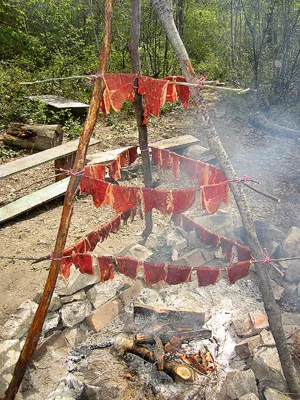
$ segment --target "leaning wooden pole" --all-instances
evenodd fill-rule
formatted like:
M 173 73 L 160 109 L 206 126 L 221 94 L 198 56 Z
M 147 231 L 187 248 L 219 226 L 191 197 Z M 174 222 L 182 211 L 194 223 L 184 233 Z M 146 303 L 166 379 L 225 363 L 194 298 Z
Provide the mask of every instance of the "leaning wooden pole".
M 290 391 L 296 399 L 300 399 L 300 388 L 296 372 L 286 341 L 285 335 L 282 324 L 281 312 L 276 303 L 272 289 L 269 275 L 265 265 L 256 262 L 255 268 L 264 305 L 269 321 L 269 325 L 275 341 L 283 372 Z M 152 6 L 158 17 L 181 65 L 182 71 L 188 82 L 193 83 L 197 83 L 198 79 L 189 60 L 188 54 L 177 30 L 174 20 L 171 0 L 152 0 Z M 253 256 L 260 260 L 265 258 L 257 236 L 251 211 L 241 185 L 231 184 L 231 189 L 238 207 L 246 234 L 247 240 Z M 206 130 L 208 139 L 211 149 L 228 179 L 233 180 L 237 178 L 236 173 L 211 121 L 207 112 L 203 117 L 203 123 L 211 128 Z M 196 104 L 202 103 L 202 96 L 199 88 L 190 88 Z
M 25 343 L 15 367 L 12 379 L 3 399 L 10 400 L 14 400 L 18 390 L 25 374 L 28 365 L 37 346 L 48 309 L 56 283 L 61 264 L 60 258 L 62 257 L 66 242 L 73 210 L 75 197 L 77 192 L 80 181 L 80 177 L 72 174 L 65 197 L 60 224 L 57 236 L 49 273 L 42 297 L 26 339 Z M 73 169 L 73 172 L 78 172 L 82 170 L 84 166 L 89 142 L 95 126 L 99 110 L 104 87 L 100 76 L 103 75 L 107 70 L 112 34 L 112 26 L 113 0 L 105 0 L 104 36 L 101 54 L 97 73 L 99 77 L 96 79 L 88 113 L 79 143 Z
M 148 142 L 148 131 L 146 125 L 142 125 L 144 110 L 142 95 L 139 95 L 137 87 L 138 83 L 138 76 L 135 80 L 135 94 L 134 105 L 139 137 L 139 144 L 141 151 L 143 167 L 145 187 L 151 187 L 152 180 Z M 141 66 L 139 48 L 140 32 L 141 10 L 140 0 L 132 0 L 132 25 L 130 49 L 132 69 L 132 72 L 136 74 L 141 74 Z M 146 224 L 145 229 L 142 235 L 145 240 L 151 234 L 153 226 L 152 219 L 152 211 L 148 212 L 145 212 L 145 222 Z

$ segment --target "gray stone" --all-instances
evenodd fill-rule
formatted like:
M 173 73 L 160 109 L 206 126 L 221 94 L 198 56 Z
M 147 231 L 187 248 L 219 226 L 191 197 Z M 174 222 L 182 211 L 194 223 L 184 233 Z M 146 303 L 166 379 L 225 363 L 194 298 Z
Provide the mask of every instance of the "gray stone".
M 58 326 L 60 319 L 60 314 L 58 313 L 54 313 L 48 313 L 45 320 L 43 327 L 43 335 L 52 329 L 56 328 Z
M 268 320 L 266 314 L 259 310 L 255 310 L 245 314 L 240 314 L 234 317 L 232 320 L 235 331 L 239 336 L 245 337 L 249 337 L 259 333 L 264 329 L 268 328 Z
M 167 235 L 167 245 L 172 247 L 172 250 L 177 250 L 175 251 L 179 252 L 185 248 L 186 248 L 187 244 L 187 242 L 185 238 L 177 231 L 175 231 L 177 230 L 173 231 Z
M 245 371 L 235 370 L 231 371 L 227 374 L 226 381 L 226 392 L 228 396 L 232 399 L 236 399 L 247 394 L 252 393 L 258 396 L 258 392 L 256 384 L 255 376 L 252 370 L 248 369 L 250 370 Z
M 0 397 L 4 396 L 4 394 L 11 380 L 14 367 L 19 357 L 20 353 L 20 344 L 19 340 L 5 340 L 0 343 Z
M 81 324 L 76 327 L 70 328 L 66 328 L 63 333 L 68 343 L 69 347 L 76 347 L 78 346 L 86 340 L 87 336 L 89 330 L 87 326 L 83 324 Z
M 190 146 L 183 151 L 183 155 L 187 157 L 192 158 L 196 160 L 200 160 L 204 162 L 208 162 L 211 164 L 216 164 L 216 160 L 214 156 L 210 151 L 209 149 L 200 145 L 196 144 L 191 146 Z
M 260 343 L 266 345 L 274 345 L 275 343 L 273 336 L 271 332 L 264 329 L 260 334 Z
M 285 278 L 290 282 L 300 283 L 300 260 L 292 260 L 287 262 L 281 263 L 287 265 L 287 269 L 285 273 Z
M 152 306 L 162 305 L 163 303 L 162 299 L 156 290 L 149 288 L 143 288 L 138 296 L 136 297 L 135 304 L 142 303 L 146 305 L 154 305 Z
M 281 285 L 277 284 L 274 280 L 271 280 L 271 285 L 272 289 L 275 299 L 276 300 L 280 300 L 283 294 L 284 290 L 284 289 Z
M 194 220 L 202 225 L 206 228 L 220 235 L 228 237 L 232 237 L 234 229 L 234 221 L 232 216 L 229 212 L 222 210 L 218 210 L 215 214 L 211 215 L 195 216 L 193 218 Z
M 300 314 L 298 313 L 291 313 L 286 312 L 282 313 L 282 322 L 286 337 L 290 336 L 293 332 L 295 329 L 299 329 L 300 327 Z
M 260 387 L 264 387 L 266 386 L 271 387 L 277 389 L 281 391 L 285 391 L 287 387 L 286 382 L 283 375 L 280 362 L 276 348 L 262 348 L 255 354 L 251 366 L 251 368 L 259 382 Z
M 285 238 L 285 234 L 279 229 L 273 225 L 269 223 L 260 221 L 255 221 L 255 226 L 258 238 L 262 247 L 267 249 L 269 256 L 273 255 L 276 251 L 278 247 L 283 241 Z
M 58 296 L 56 292 L 54 292 L 52 296 L 48 311 L 54 312 L 60 309 L 61 305 L 60 297 Z M 37 303 L 39 303 L 42 295 L 42 293 L 40 292 L 34 297 L 33 301 Z
M 188 266 L 194 267 L 203 265 L 205 262 L 205 260 L 202 255 L 202 251 L 199 249 L 195 249 L 185 254 L 184 255 L 184 256 L 177 260 L 175 264 L 174 262 L 171 264 L 175 265 L 179 265 Z
M 61 296 L 65 296 L 73 294 L 88 286 L 92 285 L 99 281 L 99 273 L 97 268 L 94 269 L 94 275 L 84 274 L 80 273 L 79 269 L 76 269 L 74 265 L 72 265 L 71 270 L 70 277 L 66 280 L 60 276 L 57 282 L 56 290 L 57 294 Z
M 300 251 L 300 228 L 294 227 L 292 227 L 289 231 L 286 238 L 285 239 L 280 246 L 277 253 L 278 257 L 278 258 L 291 257 L 295 257 L 299 255 Z
M 300 298 L 300 282 L 297 287 L 297 293 Z
M 31 324 L 33 317 L 38 306 L 36 303 L 28 299 L 18 307 L 16 311 L 11 317 L 3 326 L 0 331 L 0 336 L 4 339 L 19 339 L 26 334 Z
M 144 261 L 148 258 L 153 254 L 148 248 L 139 244 L 137 244 L 130 248 L 130 250 L 125 255 L 139 260 L 140 261 Z
M 70 374 L 68 374 L 68 376 L 60 381 L 55 391 L 51 393 L 48 397 L 48 400 L 74 400 L 79 399 L 83 391 L 83 387 L 84 387 L 83 383 L 78 380 L 74 375 Z
M 86 294 L 84 290 L 77 292 L 72 295 L 66 296 L 62 296 L 61 299 L 61 303 L 64 304 L 70 303 L 74 301 L 83 300 L 87 298 Z
M 77 301 L 63 305 L 61 309 L 61 314 L 62 318 L 63 326 L 68 327 L 72 327 L 77 324 L 81 322 L 90 314 L 92 310 L 91 303 L 87 299 L 85 300 Z
M 116 275 L 114 279 L 105 282 L 101 282 L 95 285 L 87 291 L 87 297 L 92 304 L 95 309 L 99 308 L 108 301 L 115 296 L 116 296 L 119 291 L 126 285 L 132 284 L 132 280 L 126 276 L 119 274 L 121 275 Z
M 266 400 L 287 400 L 292 398 L 272 388 L 266 388 L 263 393 Z
M 239 398 L 239 400 L 259 400 L 259 399 L 255 394 L 251 393 L 249 394 L 247 394 Z

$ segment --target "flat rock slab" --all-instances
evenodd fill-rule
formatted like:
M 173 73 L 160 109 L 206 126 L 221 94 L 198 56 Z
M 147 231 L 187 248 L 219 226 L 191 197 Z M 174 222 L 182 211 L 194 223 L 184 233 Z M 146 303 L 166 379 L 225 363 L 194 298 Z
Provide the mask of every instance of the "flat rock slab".
M 232 399 L 236 399 L 241 397 L 247 394 L 254 393 L 252 394 L 258 395 L 258 390 L 256 384 L 255 376 L 252 370 L 243 371 L 237 370 L 233 370 L 228 373 L 226 379 L 226 392 L 228 396 Z
M 63 326 L 68 327 L 70 328 L 79 323 L 83 321 L 91 312 L 92 308 L 91 304 L 88 299 L 77 301 L 71 303 L 65 304 L 61 309 L 61 314 L 63 325 Z
M 61 96 L 53 95 L 40 95 L 38 96 L 29 96 L 29 99 L 33 100 L 37 100 L 59 109 L 78 108 L 85 108 L 85 109 L 89 108 L 89 105 L 87 104 L 72 100 Z

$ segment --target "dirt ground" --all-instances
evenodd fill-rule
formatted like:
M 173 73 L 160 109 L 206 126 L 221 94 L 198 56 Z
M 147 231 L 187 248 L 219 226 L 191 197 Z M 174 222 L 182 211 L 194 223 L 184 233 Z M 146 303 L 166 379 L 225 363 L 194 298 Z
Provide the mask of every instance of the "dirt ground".
M 276 203 L 245 188 L 246 194 L 256 219 L 269 222 L 279 227 L 285 232 L 293 225 L 300 226 L 299 211 L 300 172 L 299 153 L 299 144 L 296 140 L 278 136 L 270 136 L 249 126 L 247 122 L 248 113 L 238 99 L 230 100 L 226 98 L 211 109 L 213 120 L 225 148 L 239 176 L 247 175 L 261 182 L 261 189 L 282 199 L 280 204 Z M 62 198 L 6 223 L 1 228 L 0 254 L 4 256 L 17 257 L 40 257 L 48 254 L 53 250 L 62 210 Z M 19 261 L 0 259 L 1 276 L 0 287 L 0 324 L 4 323 L 20 304 L 27 299 L 32 299 L 43 289 L 49 269 L 49 260 L 35 265 L 28 261 Z M 187 111 L 178 106 L 171 111 L 162 115 L 160 119 L 153 118 L 149 126 L 149 141 L 187 134 L 191 134 L 199 138 L 201 144 L 207 146 L 199 115 L 192 110 Z M 67 245 L 73 244 L 114 215 L 110 208 L 95 209 L 89 196 L 77 196 L 68 238 Z M 91 153 L 137 143 L 137 134 L 133 114 L 127 117 L 115 117 L 109 126 L 100 119 L 95 130 L 95 137 L 101 139 L 101 143 L 93 147 Z M 3 205 L 36 189 L 53 182 L 53 178 L 20 191 L 20 189 L 46 177 L 54 175 L 53 162 L 2 181 L 0 189 L 0 204 Z M 133 224 L 123 228 L 117 236 L 112 236 L 102 247 L 103 253 L 115 253 L 122 248 L 137 241 L 137 237 L 143 229 L 143 222 L 138 218 Z M 157 215 L 155 221 L 155 229 L 159 231 L 160 225 L 167 222 Z M 131 179 L 141 179 L 139 175 Z

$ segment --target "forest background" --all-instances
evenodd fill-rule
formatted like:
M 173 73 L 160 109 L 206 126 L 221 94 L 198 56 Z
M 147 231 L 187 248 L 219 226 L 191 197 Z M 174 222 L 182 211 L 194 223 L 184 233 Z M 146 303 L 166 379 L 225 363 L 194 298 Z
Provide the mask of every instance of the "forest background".
M 96 70 L 102 37 L 103 17 L 103 0 L 0 0 L 0 130 L 12 121 L 44 123 L 57 123 L 62 118 L 72 135 L 80 134 L 80 124 L 69 115 L 49 114 L 42 103 L 38 104 L 27 101 L 26 96 L 40 94 L 56 94 L 89 103 L 92 87 L 87 78 L 51 82 L 29 86 L 19 84 L 23 81 L 33 81 L 41 79 L 93 74 Z M 187 49 L 196 72 L 207 79 L 220 80 L 235 87 L 256 89 L 255 101 L 257 105 L 262 97 L 265 103 L 279 105 L 297 115 L 300 109 L 300 0 L 174 0 L 173 5 L 176 23 Z M 154 77 L 181 74 L 177 60 L 149 1 L 142 0 L 142 16 L 140 49 L 143 74 Z M 129 48 L 131 29 L 131 0 L 115 0 L 112 49 L 109 66 L 109 72 L 131 72 Z

